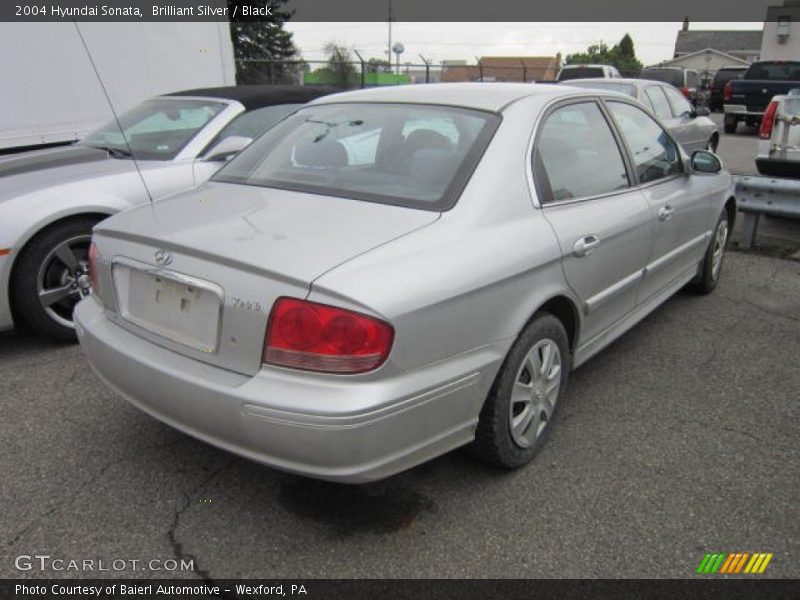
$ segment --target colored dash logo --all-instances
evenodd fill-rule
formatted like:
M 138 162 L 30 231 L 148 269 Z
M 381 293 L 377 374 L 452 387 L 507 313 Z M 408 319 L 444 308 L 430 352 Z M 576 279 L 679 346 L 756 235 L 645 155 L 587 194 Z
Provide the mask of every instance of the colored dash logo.
M 737 553 L 720 553 L 706 554 L 702 560 L 696 571 L 699 574 L 757 574 L 764 573 L 767 566 L 773 557 L 773 553 L 754 553 L 741 552 Z

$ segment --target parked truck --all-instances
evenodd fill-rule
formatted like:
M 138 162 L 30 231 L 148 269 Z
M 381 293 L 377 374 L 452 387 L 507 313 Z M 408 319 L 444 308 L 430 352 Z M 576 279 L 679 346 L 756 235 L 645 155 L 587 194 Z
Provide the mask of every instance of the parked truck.
M 739 210 L 744 213 L 743 228 L 743 245 L 749 248 L 754 244 L 761 215 L 784 218 L 800 219 L 800 89 L 793 89 L 788 94 L 775 96 L 769 101 L 759 129 L 759 145 L 755 163 L 761 176 L 741 176 L 737 177 L 736 192 Z
M 79 23 L 80 31 L 73 22 L 0 22 L 0 79 L 3 91 L 0 95 L 0 153 L 75 141 L 112 118 L 108 103 L 78 33 L 82 34 L 117 113 L 125 112 L 146 98 L 183 89 L 229 85 L 235 85 L 235 69 L 229 28 L 226 22 L 149 22 Z
M 724 109 L 724 129 L 727 134 L 735 133 L 739 122 L 744 121 L 750 126 L 756 126 L 760 124 L 769 103 L 774 96 L 788 93 L 791 89 L 800 88 L 800 61 L 760 61 L 752 64 L 740 79 L 731 80 L 725 86 L 723 95 Z

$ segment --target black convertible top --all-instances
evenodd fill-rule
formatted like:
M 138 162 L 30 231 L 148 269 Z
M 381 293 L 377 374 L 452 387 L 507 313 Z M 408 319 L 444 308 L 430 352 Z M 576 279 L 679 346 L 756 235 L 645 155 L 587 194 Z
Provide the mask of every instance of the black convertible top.
M 294 85 L 243 85 L 241 86 L 231 86 L 193 89 L 164 94 L 164 96 L 190 96 L 219 98 L 239 101 L 248 111 L 267 106 L 292 103 L 306 103 L 318 97 L 331 93 L 336 90 L 331 88 Z

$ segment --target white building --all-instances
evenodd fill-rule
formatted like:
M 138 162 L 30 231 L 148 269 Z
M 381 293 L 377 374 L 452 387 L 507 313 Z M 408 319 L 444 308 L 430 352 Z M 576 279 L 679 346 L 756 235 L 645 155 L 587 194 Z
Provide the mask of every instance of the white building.
M 782 6 L 768 6 L 763 32 L 761 50 L 761 60 L 800 60 L 800 0 L 785 0 Z

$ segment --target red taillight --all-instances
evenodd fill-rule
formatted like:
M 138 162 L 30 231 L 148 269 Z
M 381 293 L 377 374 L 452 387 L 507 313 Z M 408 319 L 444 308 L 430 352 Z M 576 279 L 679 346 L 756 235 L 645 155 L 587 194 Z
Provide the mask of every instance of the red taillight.
M 723 100 L 726 101 L 730 101 L 732 97 L 732 82 L 728 81 L 725 85 L 723 89 Z
M 690 91 L 688 87 L 684 86 L 679 90 L 682 92 L 682 93 L 687 99 L 690 98 Z
M 97 294 L 99 291 L 99 285 L 97 265 L 97 261 L 99 254 L 96 244 L 91 241 L 88 252 L 88 261 L 89 275 L 93 293 Z
M 272 307 L 268 324 L 262 361 L 267 364 L 313 371 L 335 373 L 359 373 L 375 369 L 385 361 L 391 348 L 394 332 L 390 325 L 378 319 L 349 310 L 298 299 L 284 297 L 278 299 Z
M 760 139 L 770 139 L 776 118 L 778 106 L 778 101 L 771 101 L 768 106 L 762 119 L 759 132 Z

